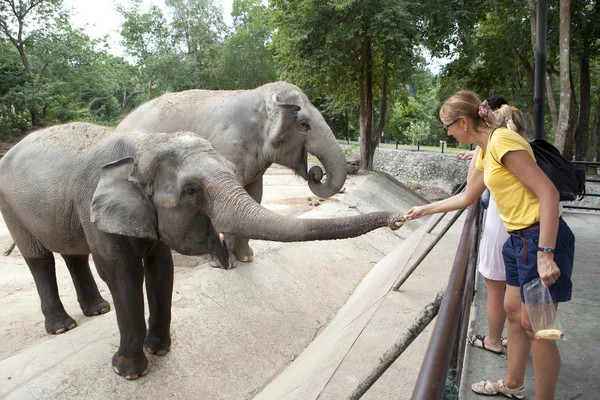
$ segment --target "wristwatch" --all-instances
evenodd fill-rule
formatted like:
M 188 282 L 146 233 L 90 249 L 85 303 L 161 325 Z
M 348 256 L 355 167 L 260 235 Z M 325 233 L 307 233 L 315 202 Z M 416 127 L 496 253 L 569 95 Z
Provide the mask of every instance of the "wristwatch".
M 553 248 L 545 247 L 538 247 L 538 252 L 546 253 L 550 254 L 554 254 L 554 250 Z

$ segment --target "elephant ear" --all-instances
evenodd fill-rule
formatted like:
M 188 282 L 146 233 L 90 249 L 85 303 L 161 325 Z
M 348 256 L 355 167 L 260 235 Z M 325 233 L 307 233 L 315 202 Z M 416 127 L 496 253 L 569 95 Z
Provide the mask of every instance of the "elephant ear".
M 148 196 L 139 186 L 132 174 L 134 167 L 134 158 L 128 157 L 103 166 L 101 175 L 92 200 L 91 209 L 91 220 L 99 230 L 109 233 L 144 239 L 158 240 L 156 211 Z
M 300 103 L 297 100 L 299 96 L 287 96 L 291 99 L 285 101 L 281 100 L 281 95 L 275 92 L 267 102 L 267 110 L 269 119 L 271 122 L 269 130 L 269 141 L 276 147 L 284 140 L 286 132 L 296 121 L 298 117 L 298 112 L 302 108 L 296 103 Z

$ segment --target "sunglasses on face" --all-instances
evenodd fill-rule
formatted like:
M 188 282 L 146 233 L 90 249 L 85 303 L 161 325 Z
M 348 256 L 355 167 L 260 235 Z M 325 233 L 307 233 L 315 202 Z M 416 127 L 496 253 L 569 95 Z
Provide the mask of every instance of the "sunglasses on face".
M 446 125 L 444 123 L 444 126 L 446 133 L 448 132 L 449 128 L 460 120 L 460 117 L 450 123 Z

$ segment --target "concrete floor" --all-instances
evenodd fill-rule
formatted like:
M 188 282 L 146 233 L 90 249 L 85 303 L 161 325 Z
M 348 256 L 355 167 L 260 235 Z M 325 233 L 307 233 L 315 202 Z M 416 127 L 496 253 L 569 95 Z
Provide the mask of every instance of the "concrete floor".
M 597 286 L 600 282 L 600 266 L 598 244 L 600 233 L 600 214 L 576 212 L 567 212 L 562 215 L 575 234 L 576 240 L 575 262 L 573 273 L 573 293 L 572 300 L 559 306 L 558 313 L 565 335 L 565 340 L 558 343 L 562 361 L 560 374 L 555 398 L 560 400 L 575 399 L 600 399 L 600 382 L 597 375 L 600 370 L 600 304 L 600 292 Z M 494 354 L 467 346 L 465 361 L 461 384 L 460 399 L 479 399 L 484 398 L 473 393 L 470 388 L 471 384 L 485 379 L 499 379 L 505 376 L 507 360 Z M 487 332 L 486 297 L 485 281 L 479 278 L 472 313 L 470 334 Z M 535 392 L 535 385 L 533 373 L 533 365 L 531 357 L 527 366 L 525 383 L 526 389 L 526 398 L 533 399 Z

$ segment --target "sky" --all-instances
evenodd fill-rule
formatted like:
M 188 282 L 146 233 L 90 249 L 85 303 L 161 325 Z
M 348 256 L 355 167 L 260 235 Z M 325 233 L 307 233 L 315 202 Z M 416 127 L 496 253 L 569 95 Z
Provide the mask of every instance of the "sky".
M 83 28 L 88 35 L 92 38 L 101 38 L 108 34 L 110 36 L 108 41 L 113 54 L 117 56 L 123 56 L 123 50 L 119 44 L 120 37 L 119 32 L 121 24 L 124 20 L 120 13 L 116 12 L 116 5 L 120 4 L 127 8 L 130 8 L 131 0 L 63 0 L 63 4 L 68 8 L 72 9 L 72 15 L 70 19 L 71 24 L 77 28 Z M 233 0 L 215 0 L 221 3 L 224 15 L 224 20 L 230 27 L 232 24 L 231 12 Z M 149 5 L 154 4 L 160 6 L 165 14 L 168 15 L 167 9 L 164 5 L 164 0 L 143 0 L 143 5 Z

